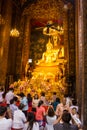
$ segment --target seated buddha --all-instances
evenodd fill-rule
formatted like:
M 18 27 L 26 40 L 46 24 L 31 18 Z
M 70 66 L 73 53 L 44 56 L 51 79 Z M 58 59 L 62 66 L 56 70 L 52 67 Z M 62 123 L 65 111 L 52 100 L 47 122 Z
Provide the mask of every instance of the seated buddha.
M 52 43 L 50 42 L 50 38 L 46 46 L 46 52 L 43 53 L 42 58 L 41 60 L 37 60 L 39 61 L 35 64 L 38 65 L 42 65 L 40 66 L 44 65 L 48 66 L 52 65 L 57 61 L 58 55 L 58 50 L 55 51 L 57 52 L 54 51 Z

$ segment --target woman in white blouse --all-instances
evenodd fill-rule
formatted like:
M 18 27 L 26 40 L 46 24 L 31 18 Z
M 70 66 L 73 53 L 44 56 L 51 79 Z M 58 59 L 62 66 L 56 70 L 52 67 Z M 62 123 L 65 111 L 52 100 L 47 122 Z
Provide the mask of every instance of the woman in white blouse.
M 34 113 L 33 112 L 29 112 L 27 118 L 27 123 L 25 125 L 25 129 L 23 130 L 39 130 L 39 124 L 36 122 Z
M 47 115 L 46 118 L 46 123 L 47 121 L 46 125 L 45 130 L 54 130 L 53 125 L 57 118 L 55 114 L 54 110 L 52 106 L 51 105 L 48 109 Z

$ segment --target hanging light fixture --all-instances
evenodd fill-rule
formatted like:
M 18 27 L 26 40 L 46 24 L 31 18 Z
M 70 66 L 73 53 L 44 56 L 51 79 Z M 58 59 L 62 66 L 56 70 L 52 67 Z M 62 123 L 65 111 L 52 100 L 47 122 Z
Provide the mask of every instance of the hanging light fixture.
M 18 24 L 17 19 L 18 21 L 17 16 L 17 11 L 15 9 L 15 14 L 13 14 L 13 15 L 12 19 L 13 17 L 12 22 L 12 28 L 10 32 L 10 36 L 13 37 L 19 37 L 20 34 L 18 29 L 15 27 L 18 27 Z
M 15 28 L 10 31 L 10 36 L 15 37 L 19 37 L 19 33 L 20 34 L 18 30 Z

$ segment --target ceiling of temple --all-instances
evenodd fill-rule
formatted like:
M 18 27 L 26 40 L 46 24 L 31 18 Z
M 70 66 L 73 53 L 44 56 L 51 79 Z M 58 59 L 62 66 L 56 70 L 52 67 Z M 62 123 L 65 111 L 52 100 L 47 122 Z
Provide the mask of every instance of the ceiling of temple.
M 15 5 L 22 10 L 22 11 L 30 5 L 34 3 L 38 3 L 37 2 L 42 0 L 12 0 Z M 58 2 L 62 1 L 64 4 L 68 4 L 69 3 L 73 5 L 74 5 L 75 1 L 76 0 L 52 0 L 52 4 L 54 1 Z
M 69 8 L 74 5 L 74 0 L 12 0 L 14 5 L 19 8 L 21 13 L 22 13 L 22 16 L 24 16 L 28 15 L 31 20 L 32 26 L 36 26 L 34 27 L 38 26 L 36 27 L 40 26 L 43 27 L 41 26 L 47 25 L 48 22 L 51 21 L 54 23 L 62 24 L 65 16 L 64 5 L 68 5 Z

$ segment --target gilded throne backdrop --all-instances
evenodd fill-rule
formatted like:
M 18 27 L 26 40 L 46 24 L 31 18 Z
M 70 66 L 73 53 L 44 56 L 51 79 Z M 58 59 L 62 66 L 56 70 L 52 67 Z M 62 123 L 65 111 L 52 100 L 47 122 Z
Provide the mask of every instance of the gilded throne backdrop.
M 30 51 L 29 58 L 32 59 L 33 59 L 33 63 L 37 62 L 38 60 L 42 58 L 43 51 L 44 53 L 46 50 L 46 45 L 50 37 L 50 39 L 52 44 L 54 44 L 54 38 L 53 40 L 54 35 L 52 36 L 51 34 L 51 36 L 43 34 L 43 30 L 45 27 L 48 21 L 46 20 L 44 20 L 40 22 L 40 20 L 31 20 L 31 29 L 30 44 Z M 59 35 L 56 35 L 58 39 L 57 42 L 57 44 L 58 48 L 62 46 L 64 46 L 64 35 L 62 34 L 63 35 L 57 34 Z M 57 25 L 63 26 L 63 22 L 60 18 L 59 20 L 52 20 L 53 24 L 57 26 L 59 26 Z

